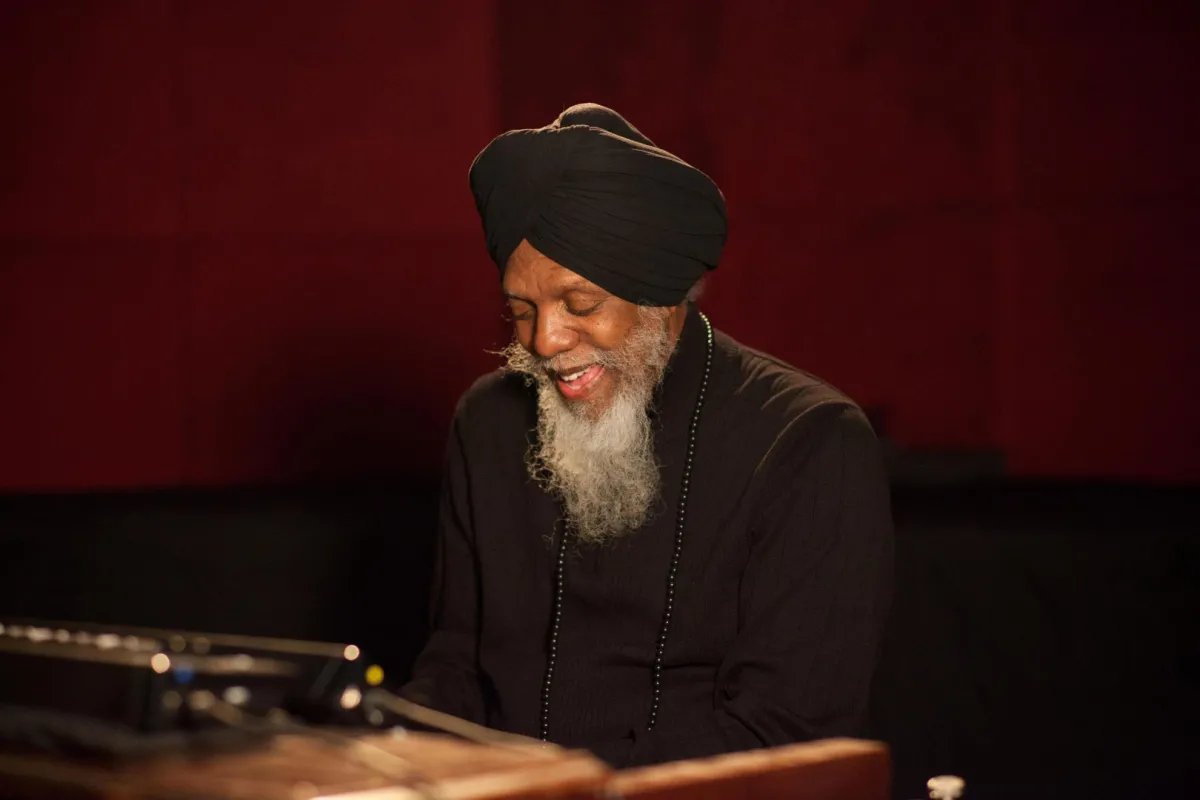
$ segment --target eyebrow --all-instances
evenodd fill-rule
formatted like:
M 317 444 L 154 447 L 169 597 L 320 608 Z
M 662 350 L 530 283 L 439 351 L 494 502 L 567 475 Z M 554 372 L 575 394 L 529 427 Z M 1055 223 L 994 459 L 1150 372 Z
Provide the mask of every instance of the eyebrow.
M 603 292 L 603 290 L 589 283 L 586 279 L 579 278 L 572 281 L 560 289 L 559 294 L 566 294 L 572 292 L 587 292 L 592 293 Z M 516 300 L 527 303 L 531 305 L 536 305 L 531 299 L 506 290 L 503 293 L 504 298 L 510 300 Z

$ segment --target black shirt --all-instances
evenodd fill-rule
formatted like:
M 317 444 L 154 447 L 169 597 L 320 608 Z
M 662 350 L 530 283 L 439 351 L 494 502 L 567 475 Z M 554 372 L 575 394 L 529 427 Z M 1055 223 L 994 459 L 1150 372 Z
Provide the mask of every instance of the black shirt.
M 688 431 L 706 357 L 704 320 L 691 310 L 654 403 L 655 446 L 662 473 L 662 499 L 648 524 L 612 543 L 569 551 L 557 659 L 549 705 L 549 739 L 566 746 L 587 748 L 619 768 L 832 736 L 862 735 L 871 678 L 890 596 L 893 547 L 888 488 L 877 441 L 861 410 L 832 386 L 715 331 L 711 374 L 698 428 L 674 606 L 666 643 L 658 724 L 647 732 L 655 646 L 662 621 Z M 403 694 L 443 711 L 503 730 L 537 736 L 553 598 L 556 526 L 562 515 L 560 504 L 529 478 L 524 461 L 536 422 L 535 390 L 519 376 L 497 372 L 479 379 L 459 402 L 448 443 L 434 579 L 431 635 Z

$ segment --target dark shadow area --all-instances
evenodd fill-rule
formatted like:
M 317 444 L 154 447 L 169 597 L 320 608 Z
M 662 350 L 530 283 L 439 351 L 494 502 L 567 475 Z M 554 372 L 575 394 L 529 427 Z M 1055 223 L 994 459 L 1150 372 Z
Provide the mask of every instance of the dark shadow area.
M 962 486 L 896 485 L 894 491 L 897 532 L 897 579 L 893 615 L 875 687 L 872 734 L 890 743 L 895 761 L 895 797 L 922 798 L 927 777 L 948 772 L 966 777 L 969 798 L 1042 797 L 1116 798 L 1189 795 L 1200 777 L 1195 758 L 1200 701 L 1196 620 L 1200 617 L 1200 493 L 1196 489 L 1123 485 L 1009 482 Z
M 437 480 L 405 478 L 386 483 L 63 495 L 0 495 L 0 524 L 8 554 L 0 563 L 0 614 L 357 643 L 389 667 L 390 678 L 402 679 L 427 634 L 427 600 L 437 502 Z
M 1200 503 L 1195 488 L 1000 482 L 937 485 L 900 478 L 893 487 L 897 533 L 897 587 L 892 621 L 876 685 L 872 732 L 894 749 L 896 798 L 923 797 L 926 777 L 947 772 L 966 776 L 970 798 L 1185 796 L 1198 713 L 1196 623 L 1200 615 Z M 437 494 L 436 479 L 397 479 L 370 483 L 265 488 L 63 495 L 0 495 L 0 530 L 4 530 L 5 556 L 0 563 L 0 614 L 356 642 L 387 665 L 391 679 L 402 680 L 424 638 Z

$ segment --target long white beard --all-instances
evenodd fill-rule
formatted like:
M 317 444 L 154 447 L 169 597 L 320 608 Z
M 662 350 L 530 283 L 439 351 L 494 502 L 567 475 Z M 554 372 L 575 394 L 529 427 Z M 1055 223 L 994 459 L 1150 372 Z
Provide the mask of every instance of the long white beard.
M 626 340 L 617 350 L 596 352 L 592 358 L 606 367 L 615 380 L 612 402 L 598 417 L 581 404 L 571 404 L 558 393 L 547 370 L 556 368 L 555 359 L 540 359 L 515 342 L 506 347 L 507 369 L 523 374 L 538 387 L 537 439 L 527 454 L 526 465 L 531 476 L 563 501 L 570 530 L 583 543 L 605 543 L 640 528 L 650 516 L 660 492 L 659 467 L 654 456 L 653 430 L 647 411 L 674 347 L 667 326 L 667 314 L 663 309 L 639 307 L 639 321 Z

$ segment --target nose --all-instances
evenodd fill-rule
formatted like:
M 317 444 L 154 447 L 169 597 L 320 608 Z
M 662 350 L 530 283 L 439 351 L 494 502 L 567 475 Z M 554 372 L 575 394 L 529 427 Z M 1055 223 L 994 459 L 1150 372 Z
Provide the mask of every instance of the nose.
M 541 358 L 548 359 L 569 351 L 577 345 L 579 340 L 578 333 L 558 318 L 558 314 L 551 313 L 538 315 L 534 323 L 534 329 L 532 333 L 532 351 Z

